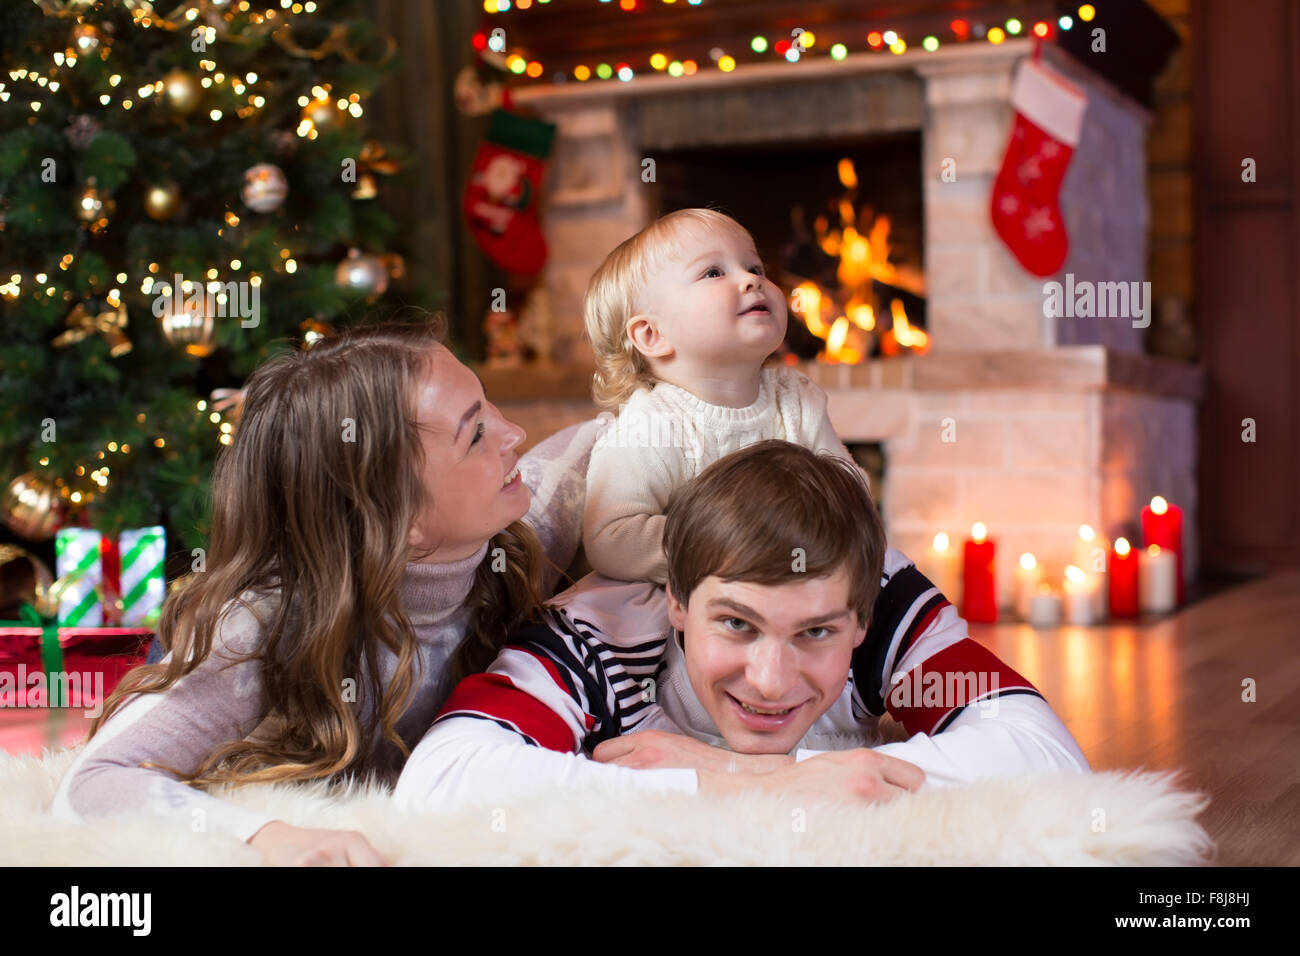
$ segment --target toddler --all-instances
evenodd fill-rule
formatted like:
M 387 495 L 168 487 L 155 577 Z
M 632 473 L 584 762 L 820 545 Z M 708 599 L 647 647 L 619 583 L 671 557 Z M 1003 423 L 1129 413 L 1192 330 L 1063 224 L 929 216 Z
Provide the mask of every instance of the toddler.
M 762 439 L 782 439 L 852 460 L 830 425 L 826 394 L 794 367 L 764 364 L 783 341 L 788 316 L 783 293 L 765 274 L 751 235 L 733 218 L 709 209 L 690 208 L 665 215 L 616 247 L 593 275 L 583 300 L 584 321 L 595 355 L 594 399 L 602 408 L 618 414 L 594 446 L 590 459 L 583 529 L 585 555 L 592 568 L 608 577 L 665 584 L 668 570 L 662 540 L 670 493 L 716 460 Z M 754 508 L 779 508 L 779 501 L 755 501 Z

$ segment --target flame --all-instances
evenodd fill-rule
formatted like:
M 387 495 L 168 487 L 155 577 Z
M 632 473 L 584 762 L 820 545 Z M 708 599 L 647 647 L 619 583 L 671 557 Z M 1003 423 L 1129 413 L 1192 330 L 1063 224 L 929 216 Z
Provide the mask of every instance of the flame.
M 887 331 L 882 339 L 882 351 L 887 355 L 894 355 L 904 348 L 909 348 L 919 353 L 923 354 L 929 350 L 930 338 L 925 331 L 913 326 L 908 322 L 903 304 L 899 298 L 891 300 L 890 307 L 892 319 L 892 329 Z
M 854 165 L 850 159 L 846 157 L 839 161 L 837 170 L 840 182 L 847 189 L 853 190 L 857 188 L 858 182 Z
M 811 282 L 804 282 L 796 287 L 792 296 L 791 310 L 802 317 L 810 332 L 825 340 L 830 328 L 821 319 L 822 303 L 822 291 L 816 284 Z
M 864 303 L 852 303 L 848 305 L 847 318 L 864 331 L 871 331 L 875 329 L 875 324 L 874 310 L 871 305 Z

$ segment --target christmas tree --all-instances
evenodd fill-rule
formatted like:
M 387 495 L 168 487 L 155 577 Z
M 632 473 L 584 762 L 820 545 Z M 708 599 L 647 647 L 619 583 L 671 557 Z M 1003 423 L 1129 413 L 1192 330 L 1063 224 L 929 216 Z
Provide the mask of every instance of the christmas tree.
M 356 3 L 225 0 L 9 0 L 0 6 L 0 357 L 0 515 L 22 539 L 45 540 L 62 524 L 87 524 L 108 535 L 159 523 L 187 550 L 206 543 L 209 477 L 215 455 L 237 427 L 238 387 L 253 368 L 278 351 L 309 346 L 316 337 L 371 315 L 402 260 L 385 252 L 396 224 L 375 200 L 378 178 L 398 171 L 392 152 L 365 137 L 365 106 L 393 56 L 392 44 L 359 18 Z

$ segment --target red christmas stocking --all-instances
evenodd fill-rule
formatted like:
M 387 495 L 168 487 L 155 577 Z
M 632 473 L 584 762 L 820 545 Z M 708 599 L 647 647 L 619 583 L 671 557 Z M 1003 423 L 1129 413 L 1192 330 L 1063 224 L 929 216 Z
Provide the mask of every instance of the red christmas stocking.
M 1058 272 L 1068 253 L 1068 237 L 1059 206 L 1059 190 L 1077 143 L 1087 103 L 1085 93 L 1037 60 L 1024 60 L 1013 83 L 1011 102 L 1016 115 L 1004 162 L 994 184 L 992 194 L 992 219 L 995 229 L 1022 265 L 1032 274 L 1044 277 Z
M 487 140 L 479 147 L 464 199 L 463 207 L 466 220 L 476 240 L 494 262 L 509 272 L 530 276 L 540 271 L 548 253 L 537 217 L 537 205 L 545 159 L 549 156 L 555 132 L 555 125 L 497 110 L 491 116 Z

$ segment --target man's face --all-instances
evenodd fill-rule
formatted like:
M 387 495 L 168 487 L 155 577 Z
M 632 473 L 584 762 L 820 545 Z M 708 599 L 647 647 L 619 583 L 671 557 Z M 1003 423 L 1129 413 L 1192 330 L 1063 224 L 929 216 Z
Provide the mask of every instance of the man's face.
M 668 590 L 668 611 L 671 624 L 684 634 L 684 653 L 691 686 L 731 749 L 739 753 L 790 754 L 817 719 L 841 696 L 849 673 L 852 653 L 866 635 L 848 604 L 849 578 L 843 568 L 828 577 L 802 579 L 776 585 L 726 582 L 712 575 L 704 579 L 689 597 L 688 609 Z

